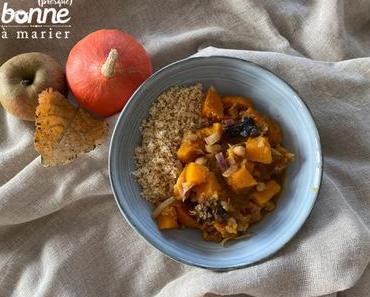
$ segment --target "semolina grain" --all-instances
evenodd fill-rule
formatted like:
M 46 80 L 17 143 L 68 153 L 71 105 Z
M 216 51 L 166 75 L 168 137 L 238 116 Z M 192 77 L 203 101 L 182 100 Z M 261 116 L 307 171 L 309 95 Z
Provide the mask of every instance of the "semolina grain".
M 136 177 L 142 189 L 141 195 L 149 201 L 156 204 L 172 196 L 174 184 L 183 167 L 181 163 L 177 158 L 176 153 L 180 145 L 183 135 L 186 130 L 194 130 L 206 124 L 200 113 L 203 95 L 202 85 L 200 83 L 190 86 L 173 86 L 160 95 L 153 104 L 149 112 L 149 117 L 143 121 L 141 128 L 142 138 L 142 144 L 135 149 L 136 169 L 133 173 Z

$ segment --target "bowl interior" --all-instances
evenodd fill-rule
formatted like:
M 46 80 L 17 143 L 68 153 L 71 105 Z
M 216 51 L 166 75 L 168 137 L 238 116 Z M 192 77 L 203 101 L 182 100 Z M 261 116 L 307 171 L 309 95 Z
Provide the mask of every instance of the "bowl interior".
M 169 256 L 179 261 L 192 265 L 214 269 L 231 269 L 249 265 L 274 253 L 291 239 L 307 218 L 313 206 L 320 185 L 322 168 L 319 136 L 310 112 L 295 92 L 286 83 L 270 72 L 252 63 L 242 60 L 224 57 L 207 57 L 186 59 L 170 65 L 157 72 L 142 85 L 133 96 L 118 119 L 111 142 L 109 166 L 112 188 L 121 211 L 131 225 L 150 243 Z M 148 116 L 149 109 L 154 100 L 167 88 L 174 85 L 192 84 L 201 81 L 205 88 L 213 84 L 221 94 L 230 94 L 241 95 L 252 98 L 257 108 L 279 122 L 284 134 L 284 145 L 295 154 L 296 158 L 288 170 L 286 181 L 276 209 L 259 223 L 251 228 L 252 237 L 234 242 L 225 248 L 215 243 L 203 241 L 200 231 L 187 229 L 160 232 L 151 216 L 152 206 L 139 195 L 140 188 L 131 172 L 135 170 L 134 149 L 142 141 L 139 129 L 142 120 Z

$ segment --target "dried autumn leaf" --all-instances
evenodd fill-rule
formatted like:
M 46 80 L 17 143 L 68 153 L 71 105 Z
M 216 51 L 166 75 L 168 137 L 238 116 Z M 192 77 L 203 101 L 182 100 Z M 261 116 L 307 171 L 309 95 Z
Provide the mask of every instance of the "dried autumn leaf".
M 36 150 L 40 153 L 43 166 L 47 167 L 66 164 L 71 162 L 80 155 L 90 151 L 103 142 L 108 130 L 108 126 L 105 121 L 95 119 L 87 112 L 80 108 L 76 108 L 59 92 L 48 89 L 39 94 L 39 104 L 36 109 L 36 130 L 34 136 L 34 145 Z

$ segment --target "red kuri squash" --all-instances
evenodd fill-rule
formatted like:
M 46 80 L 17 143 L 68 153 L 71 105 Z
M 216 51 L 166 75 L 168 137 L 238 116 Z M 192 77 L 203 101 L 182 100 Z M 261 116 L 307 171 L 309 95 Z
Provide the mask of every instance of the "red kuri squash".
M 141 44 L 132 36 L 124 32 L 112 29 L 107 31 L 106 29 L 94 32 L 88 35 L 78 42 L 72 49 L 67 60 L 66 71 L 66 75 L 69 86 L 77 101 L 85 108 L 101 116 L 109 116 L 119 112 L 136 89 L 152 72 L 152 67 L 150 59 L 147 53 Z

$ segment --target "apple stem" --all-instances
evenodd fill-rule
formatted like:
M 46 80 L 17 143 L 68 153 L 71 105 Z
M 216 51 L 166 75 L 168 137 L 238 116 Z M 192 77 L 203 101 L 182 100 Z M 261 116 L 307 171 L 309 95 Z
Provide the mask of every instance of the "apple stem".
M 101 71 L 101 72 L 105 77 L 109 78 L 113 76 L 114 74 L 115 69 L 115 65 L 118 59 L 118 53 L 117 49 L 113 49 L 115 48 L 111 49 L 105 62 L 102 66 Z

